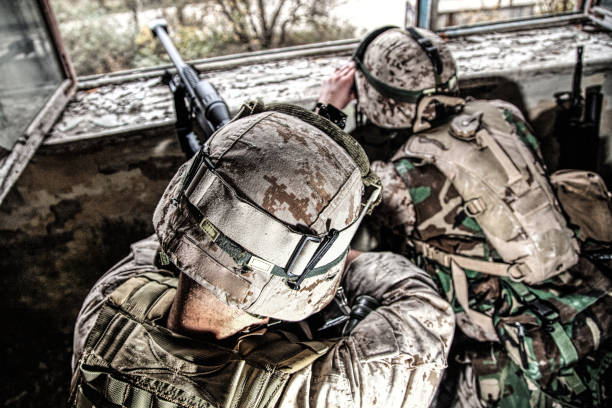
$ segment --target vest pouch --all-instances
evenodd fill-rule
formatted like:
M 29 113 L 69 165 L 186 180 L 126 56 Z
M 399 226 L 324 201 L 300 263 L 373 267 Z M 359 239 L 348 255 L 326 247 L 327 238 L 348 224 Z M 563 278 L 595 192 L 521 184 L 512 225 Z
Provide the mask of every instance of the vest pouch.
M 612 196 L 601 177 L 593 172 L 577 170 L 560 170 L 551 175 L 550 180 L 563 209 L 569 218 L 569 222 L 578 228 L 577 236 L 582 241 L 589 239 L 606 243 L 612 242 Z
M 519 374 L 520 370 L 507 356 L 505 352 L 497 344 L 489 343 L 489 347 L 473 348 L 469 353 L 468 358 L 472 372 L 464 372 L 464 375 L 468 374 L 472 374 L 477 385 L 476 390 L 477 390 L 478 398 L 484 407 L 508 407 L 523 406 L 525 401 L 530 401 L 534 387 L 529 387 L 524 377 Z

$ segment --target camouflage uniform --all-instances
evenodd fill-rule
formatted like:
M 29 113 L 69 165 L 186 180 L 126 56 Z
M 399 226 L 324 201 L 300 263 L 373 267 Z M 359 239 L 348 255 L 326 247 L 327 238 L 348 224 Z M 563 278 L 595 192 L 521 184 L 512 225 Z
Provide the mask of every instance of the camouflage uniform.
M 198 157 L 181 168 L 166 190 L 153 218 L 157 236 L 132 245 L 132 254 L 101 278 L 86 298 L 75 328 L 72 398 L 74 405 L 89 407 L 96 394 L 120 406 L 215 406 L 360 407 L 426 406 L 433 397 L 443 371 L 454 330 L 454 316 L 448 303 L 439 296 L 430 277 L 403 257 L 389 253 L 365 253 L 354 259 L 343 274 L 344 254 L 340 262 L 304 280 L 304 287 L 292 292 L 275 265 L 265 273 L 259 269 L 265 260 L 257 248 L 243 246 L 245 237 L 230 237 L 231 229 L 217 219 L 212 208 L 219 200 L 216 194 L 209 203 L 203 186 L 211 186 L 222 177 L 202 182 L 212 172 L 197 164 Z M 233 182 L 219 186 L 246 196 L 278 218 L 320 232 L 330 228 L 340 228 L 340 235 L 364 214 L 375 195 L 362 205 L 362 191 L 376 181 L 359 158 L 360 152 L 345 153 L 303 122 L 275 111 L 251 115 L 228 124 L 214 137 L 209 149 L 216 171 Z M 169 261 L 229 305 L 288 320 L 299 320 L 323 308 L 340 283 L 351 304 L 357 295 L 371 295 L 382 305 L 362 320 L 348 337 L 320 339 L 315 328 L 301 322 L 272 325 L 222 341 L 186 338 L 163 328 L 176 286 L 176 277 L 161 264 Z M 279 147 L 288 153 L 266 167 L 266 154 L 278 151 Z M 191 203 L 206 216 L 194 225 Z M 263 223 L 257 239 L 274 243 L 273 237 L 267 237 Z M 184 188 L 184 198 L 177 195 L 191 179 L 196 188 Z M 308 161 L 312 154 L 324 156 L 325 160 Z M 250 178 L 241 177 L 248 162 Z M 212 261 L 221 268 L 203 268 Z M 264 292 L 271 286 L 280 296 Z M 326 263 L 324 255 L 315 269 Z M 257 302 L 263 292 L 267 302 Z M 226 203 L 224 215 L 233 210 Z
M 448 304 L 440 298 L 430 277 L 401 256 L 389 253 L 364 253 L 352 262 L 344 275 L 342 283 L 350 303 L 357 294 L 369 294 L 380 300 L 383 305 L 361 322 L 349 337 L 334 340 L 328 351 L 311 365 L 293 374 L 276 406 L 299 407 L 307 406 L 318 407 L 363 407 L 426 406 L 433 396 L 444 368 L 454 329 L 452 312 Z M 110 294 L 129 279 L 149 272 L 160 271 L 160 266 L 154 264 L 159 245 L 155 236 L 132 245 L 131 255 L 115 266 L 96 283 L 84 303 L 75 326 L 73 365 L 74 370 L 84 350 L 84 344 L 101 308 Z M 187 374 L 178 371 L 177 381 Z M 296 335 L 305 338 L 305 333 L 296 330 Z M 278 330 L 275 325 L 268 330 Z
M 385 93 L 386 89 L 359 72 L 356 76 L 359 106 L 371 122 L 353 132 L 370 156 L 384 161 L 373 162 L 372 167 L 384 184 L 383 202 L 367 225 L 378 242 L 409 254 L 433 276 L 455 310 L 458 325 L 468 338 L 454 349 L 461 364 L 458 387 L 447 386 L 456 406 L 548 406 L 559 402 L 603 406 L 607 398 L 603 378 L 609 374 L 612 356 L 608 351 L 612 325 L 609 315 L 612 284 L 599 267 L 577 254 L 578 245 L 569 230 L 545 173 L 536 139 L 516 107 L 501 101 L 479 101 L 454 97 L 449 89 L 439 95 L 422 91 L 416 100 L 401 92 L 437 86 L 442 80 L 433 76 L 431 51 L 426 58 L 423 50 L 431 45 L 418 46 L 405 31 L 394 29 L 381 32 L 374 40 L 364 39 L 369 45 L 358 57 L 378 80 L 402 90 L 390 90 L 406 101 L 398 101 Z M 562 203 L 574 227 L 579 227 L 583 248 L 588 235 L 595 240 L 610 240 L 610 198 L 596 175 L 591 174 L 555 187 L 565 196 L 573 194 L 573 198 Z M 455 73 L 454 63 L 440 39 L 419 30 L 437 46 L 446 72 L 445 81 Z M 512 267 L 535 255 L 540 259 L 516 275 L 512 275 Z M 539 241 L 535 249 L 519 255 L 513 252 L 533 244 L 529 240 Z M 481 198 L 498 189 L 502 192 L 496 199 L 483 203 Z M 594 198 L 585 206 L 574 199 L 582 194 Z M 579 214 L 588 207 L 595 219 L 587 220 Z M 406 60 L 414 61 L 417 68 L 404 64 Z M 513 211 L 502 210 L 507 204 Z

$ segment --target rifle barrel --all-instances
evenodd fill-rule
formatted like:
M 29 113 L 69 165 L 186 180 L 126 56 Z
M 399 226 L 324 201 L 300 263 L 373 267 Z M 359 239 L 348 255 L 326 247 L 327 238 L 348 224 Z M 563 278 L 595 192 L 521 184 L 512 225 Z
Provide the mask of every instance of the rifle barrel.
M 159 39 L 175 67 L 180 78 L 187 91 L 191 96 L 192 101 L 203 114 L 205 108 L 200 100 L 197 96 L 196 90 L 199 80 L 197 73 L 193 69 L 192 67 L 185 63 L 169 36 L 167 30 L 167 25 L 165 20 L 154 20 L 150 25 L 150 29 Z
M 161 42 L 163 46 L 170 58 L 172 62 L 179 70 L 186 65 L 175 46 L 174 45 L 167 32 L 166 25 L 160 22 L 154 22 L 151 26 L 151 30 L 157 37 Z
M 577 60 L 576 64 L 573 78 L 572 95 L 572 106 L 576 107 L 580 105 L 581 99 L 581 83 L 583 63 L 583 46 L 579 46 L 577 49 Z

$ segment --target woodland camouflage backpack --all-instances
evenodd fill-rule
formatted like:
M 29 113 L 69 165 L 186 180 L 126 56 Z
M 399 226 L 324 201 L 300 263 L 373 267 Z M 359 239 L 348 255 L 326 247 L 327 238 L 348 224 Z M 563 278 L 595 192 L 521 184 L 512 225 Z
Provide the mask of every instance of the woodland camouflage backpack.
M 455 309 L 459 326 L 466 335 L 477 340 L 501 343 L 512 364 L 520 369 L 528 390 L 553 395 L 560 401 L 596 405 L 602 400 L 599 385 L 588 372 L 607 369 L 608 357 L 586 364 L 587 359 L 608 349 L 612 330 L 612 284 L 600 268 L 579 254 L 579 244 L 567 222 L 542 165 L 536 140 L 524 122 L 510 110 L 499 108 L 486 101 L 467 101 L 462 112 L 440 126 L 412 135 L 392 159 L 396 171 L 408 189 L 414 207 L 416 223 L 408 241 L 429 272 L 436 277 L 441 288 Z M 576 182 L 581 177 L 567 176 L 555 185 L 559 189 L 572 190 L 568 186 L 588 184 L 599 204 L 594 204 L 605 221 L 609 197 L 599 184 Z M 599 238 L 607 234 L 612 225 L 602 225 L 597 232 Z M 567 212 L 572 205 L 563 203 Z

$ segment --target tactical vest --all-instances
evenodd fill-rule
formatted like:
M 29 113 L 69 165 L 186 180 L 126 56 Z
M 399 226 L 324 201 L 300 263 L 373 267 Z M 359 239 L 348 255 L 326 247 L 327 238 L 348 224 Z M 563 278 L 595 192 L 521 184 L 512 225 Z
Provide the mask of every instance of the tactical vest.
M 178 335 L 158 324 L 166 318 L 175 294 L 177 282 L 175 277 L 161 273 L 148 273 L 130 279 L 111 294 L 89 336 L 82 356 L 73 377 L 70 402 L 72 407 L 82 408 L 116 406 L 147 408 L 210 407 L 275 407 L 291 374 L 308 366 L 327 352 L 330 343 L 314 341 L 299 341 L 295 334 L 278 330 L 245 336 L 239 340 L 234 349 Z

